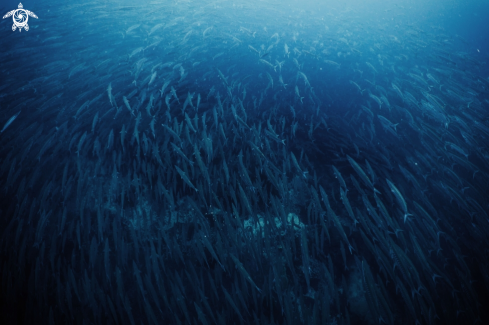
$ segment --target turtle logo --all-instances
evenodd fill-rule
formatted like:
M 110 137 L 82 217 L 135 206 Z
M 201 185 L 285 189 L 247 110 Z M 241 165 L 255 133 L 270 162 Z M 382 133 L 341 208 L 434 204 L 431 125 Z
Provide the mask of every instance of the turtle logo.
M 18 28 L 20 33 L 23 27 L 27 32 L 29 29 L 29 27 L 27 23 L 28 21 L 28 16 L 38 19 L 38 16 L 33 13 L 33 12 L 23 9 L 23 6 L 20 2 L 17 9 L 9 12 L 3 16 L 3 19 L 13 16 L 13 21 L 12 30 L 14 31 Z

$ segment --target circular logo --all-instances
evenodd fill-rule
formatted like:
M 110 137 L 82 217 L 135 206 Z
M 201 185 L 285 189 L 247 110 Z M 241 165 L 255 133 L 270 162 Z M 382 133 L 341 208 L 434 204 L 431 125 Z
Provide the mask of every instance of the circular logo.
M 14 23 L 19 27 L 22 27 L 26 25 L 28 20 L 28 16 L 25 10 L 23 9 L 17 9 L 13 16 Z

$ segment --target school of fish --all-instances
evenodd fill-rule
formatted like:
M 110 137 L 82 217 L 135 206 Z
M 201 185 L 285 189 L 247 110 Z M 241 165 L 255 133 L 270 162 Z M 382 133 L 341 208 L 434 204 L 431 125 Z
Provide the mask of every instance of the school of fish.
M 203 1 L 157 1 L 127 6 L 113 2 L 42 2 L 33 10 L 39 17 L 26 33 L 12 33 L 3 21 L 0 58 L 0 273 L 0 318 L 3 324 L 429 324 L 483 324 L 489 321 L 489 158 L 489 81 L 485 55 L 471 50 L 468 41 L 404 13 L 407 9 L 390 3 L 381 11 L 337 5 L 316 10 L 274 1 Z

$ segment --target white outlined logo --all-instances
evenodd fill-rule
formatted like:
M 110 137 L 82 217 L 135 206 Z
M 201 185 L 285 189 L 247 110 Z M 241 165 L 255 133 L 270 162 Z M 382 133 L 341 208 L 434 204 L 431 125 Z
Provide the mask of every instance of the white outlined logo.
M 3 19 L 13 16 L 13 20 L 12 31 L 14 31 L 18 28 L 20 33 L 23 27 L 27 32 L 29 29 L 29 27 L 27 23 L 28 21 L 28 16 L 38 19 L 38 16 L 33 13 L 33 12 L 23 9 L 23 7 L 22 3 L 19 3 L 18 8 L 9 12 L 3 16 Z

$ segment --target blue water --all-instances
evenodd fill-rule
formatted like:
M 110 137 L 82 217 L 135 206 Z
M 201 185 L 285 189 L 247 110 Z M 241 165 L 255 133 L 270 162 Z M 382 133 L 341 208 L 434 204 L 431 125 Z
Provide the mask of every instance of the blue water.
M 29 30 L 12 30 L 12 16 L 0 21 L 0 315 L 1 324 L 483 324 L 489 321 L 486 305 L 489 300 L 489 185 L 489 36 L 487 26 L 489 4 L 479 1 L 306 1 L 141 1 L 62 2 L 30 1 L 21 4 L 39 17 L 28 17 Z M 1 3 L 3 15 L 18 8 L 18 3 L 8 0 Z

